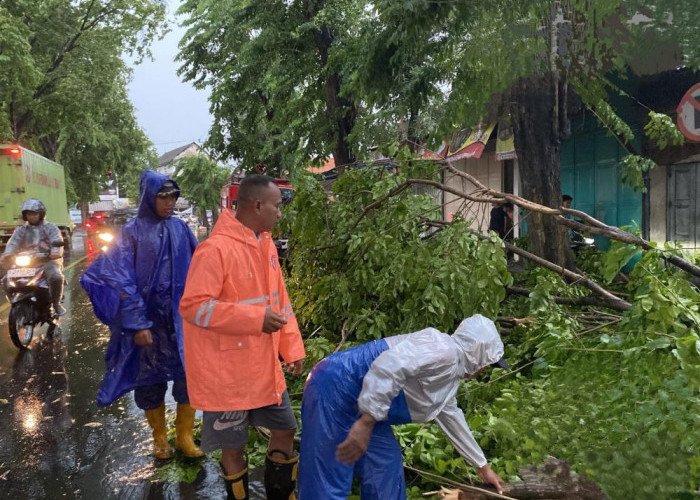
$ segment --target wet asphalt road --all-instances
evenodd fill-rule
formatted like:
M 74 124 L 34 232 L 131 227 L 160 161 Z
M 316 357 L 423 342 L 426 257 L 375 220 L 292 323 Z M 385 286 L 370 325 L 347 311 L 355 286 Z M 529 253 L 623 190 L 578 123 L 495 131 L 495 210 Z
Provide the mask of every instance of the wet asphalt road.
M 80 275 L 93 257 L 86 254 L 82 236 L 78 233 L 73 240 L 74 249 L 64 263 L 67 282 L 64 304 L 69 313 L 61 319 L 61 334 L 52 339 L 45 338 L 45 325 L 39 329 L 29 350 L 20 353 L 12 344 L 8 332 L 8 304 L 0 304 L 0 498 L 45 499 L 79 498 L 90 499 L 225 499 L 224 483 L 219 474 L 217 460 L 212 457 L 188 462 L 194 482 L 180 481 L 172 466 L 159 464 L 149 456 L 152 444 L 149 427 L 130 393 L 109 407 L 98 408 L 95 399 L 104 368 L 103 355 L 109 336 L 109 330 L 95 318 L 89 301 L 79 283 Z M 253 481 L 250 498 L 263 499 L 260 482 Z M 169 412 L 174 412 L 175 403 L 168 392 L 166 403 Z M 260 470 L 252 472 L 252 479 L 260 476 Z M 178 453 L 175 460 L 185 460 Z

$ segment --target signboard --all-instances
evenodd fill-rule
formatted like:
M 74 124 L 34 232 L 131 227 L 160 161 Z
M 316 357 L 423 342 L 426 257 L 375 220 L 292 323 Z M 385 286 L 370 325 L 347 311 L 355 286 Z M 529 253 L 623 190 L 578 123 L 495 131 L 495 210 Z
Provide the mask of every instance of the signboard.
M 462 130 L 453 136 L 450 143 L 447 157 L 448 161 L 455 161 L 466 158 L 480 158 L 482 153 L 495 126 L 495 121 L 486 125 L 485 128 L 481 123 L 480 125 Z
M 700 82 L 689 89 L 682 98 L 677 108 L 677 123 L 679 128 L 683 134 L 689 141 L 700 142 Z
M 498 130 L 496 148 L 496 160 L 498 161 L 511 160 L 516 158 L 513 130 L 512 129 L 510 116 L 503 116 L 498 123 Z

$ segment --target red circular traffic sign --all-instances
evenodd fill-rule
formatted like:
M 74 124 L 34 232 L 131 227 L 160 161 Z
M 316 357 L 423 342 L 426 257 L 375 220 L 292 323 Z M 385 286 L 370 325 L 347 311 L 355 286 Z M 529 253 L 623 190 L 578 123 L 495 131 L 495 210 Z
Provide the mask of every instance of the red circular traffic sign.
M 689 89 L 682 98 L 677 108 L 677 124 L 684 136 L 691 141 L 700 142 L 700 82 Z

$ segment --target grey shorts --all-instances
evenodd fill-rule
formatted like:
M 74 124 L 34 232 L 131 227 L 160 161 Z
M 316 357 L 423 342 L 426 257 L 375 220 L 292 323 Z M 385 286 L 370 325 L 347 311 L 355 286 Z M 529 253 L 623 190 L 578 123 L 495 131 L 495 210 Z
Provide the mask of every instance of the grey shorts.
M 243 449 L 248 441 L 248 426 L 259 426 L 275 430 L 295 430 L 298 426 L 292 409 L 287 390 L 284 391 L 280 405 L 271 405 L 249 410 L 213 412 L 203 411 L 203 417 L 200 449 L 207 453 L 218 449 Z

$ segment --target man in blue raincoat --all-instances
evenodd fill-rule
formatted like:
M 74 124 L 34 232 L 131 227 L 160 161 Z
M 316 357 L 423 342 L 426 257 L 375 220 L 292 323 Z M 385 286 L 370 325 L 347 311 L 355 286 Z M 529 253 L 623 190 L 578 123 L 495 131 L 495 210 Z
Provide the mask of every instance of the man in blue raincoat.
M 168 382 L 173 381 L 172 395 L 178 404 L 175 424 L 177 435 L 176 445 L 188 458 L 204 455 L 193 441 L 194 410 L 189 404 L 182 354 L 182 319 L 178 310 L 189 266 L 197 241 L 183 220 L 170 216 L 180 192 L 177 184 L 166 176 L 147 169 L 141 176 L 138 215 L 123 226 L 114 245 L 88 268 L 80 281 L 91 300 L 96 314 L 111 329 L 111 338 L 105 355 L 106 371 L 97 397 L 98 405 L 108 405 L 133 389 L 136 405 L 144 410 L 153 435 L 155 457 L 161 459 L 172 458 L 172 452 L 167 439 L 164 399 Z

